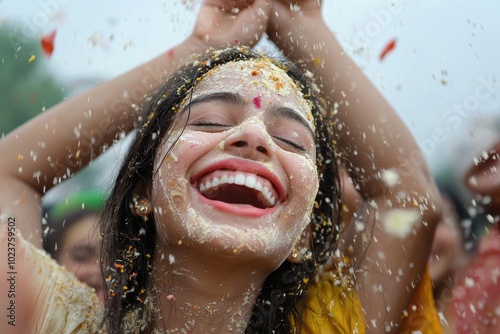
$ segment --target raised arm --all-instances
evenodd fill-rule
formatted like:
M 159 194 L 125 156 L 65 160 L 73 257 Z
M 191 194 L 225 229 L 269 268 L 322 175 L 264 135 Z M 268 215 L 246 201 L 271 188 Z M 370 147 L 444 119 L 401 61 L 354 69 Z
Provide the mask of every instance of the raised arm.
M 0 166 L 0 203 L 1 223 L 5 223 L 8 217 L 14 218 L 18 229 L 22 231 L 27 239 L 37 246 L 41 246 L 40 215 L 40 199 L 47 190 L 69 177 L 85 166 L 115 140 L 119 134 L 133 129 L 138 116 L 136 112 L 145 99 L 149 95 L 162 85 L 166 77 L 184 60 L 193 54 L 202 53 L 209 47 L 220 48 L 236 42 L 248 45 L 256 43 L 265 29 L 270 6 L 265 0 L 243 0 L 239 1 L 223 0 L 208 0 L 203 3 L 192 34 L 182 43 L 144 64 L 114 79 L 101 84 L 90 90 L 55 106 L 12 132 L 0 141 L 0 155 L 2 159 Z M 240 12 L 231 11 L 232 8 L 238 8 Z
M 0 263 L 0 307 L 10 318 L 0 322 L 0 333 L 26 333 L 53 321 L 62 326 L 79 324 L 74 320 L 67 322 L 57 320 L 66 318 L 67 305 L 58 304 L 61 298 L 52 298 L 50 304 L 45 304 L 40 296 L 53 293 L 46 287 L 60 289 L 63 283 L 51 283 L 43 277 L 57 278 L 71 285 L 73 277 L 55 272 L 62 269 L 54 264 L 44 265 L 48 258 L 38 255 L 31 245 L 15 234 L 15 230 L 21 230 L 35 246 L 41 246 L 40 221 L 40 200 L 45 191 L 77 171 L 98 155 L 106 146 L 111 145 L 118 133 L 132 130 L 138 116 L 136 111 L 145 98 L 157 89 L 182 60 L 187 59 L 191 54 L 202 53 L 209 47 L 219 48 L 232 44 L 237 40 L 242 44 L 251 45 L 258 41 L 265 29 L 270 6 L 265 0 L 246 1 L 212 0 L 203 3 L 193 33 L 182 43 L 165 53 L 119 77 L 104 83 L 80 95 L 54 107 L 14 131 L 0 141 L 0 155 L 2 159 L 0 166 L 0 243 L 2 247 Z M 86 308 L 84 303 L 75 302 L 73 306 L 92 312 L 96 311 L 93 306 Z M 83 292 L 71 289 L 73 297 L 92 298 Z M 231 12 L 229 4 L 239 6 L 239 13 Z M 73 313 L 84 318 L 87 314 L 80 310 Z M 7 321 L 15 318 L 15 325 Z
M 363 73 L 351 60 L 323 20 L 320 1 L 314 0 L 289 1 L 285 0 L 274 0 L 268 35 L 287 57 L 295 61 L 300 61 L 316 76 L 320 88 L 330 103 L 331 112 L 340 136 L 339 149 L 358 190 L 373 211 L 374 226 L 364 226 L 364 235 L 358 236 L 353 246 L 355 260 L 361 271 L 356 278 L 361 287 L 360 293 L 367 323 L 367 329 L 371 332 L 396 332 L 404 311 L 409 304 L 414 288 L 425 268 L 435 226 L 439 220 L 440 202 L 438 193 L 429 174 L 422 154 L 409 131 L 390 105 Z M 360 224 L 351 224 L 353 229 L 361 230 Z

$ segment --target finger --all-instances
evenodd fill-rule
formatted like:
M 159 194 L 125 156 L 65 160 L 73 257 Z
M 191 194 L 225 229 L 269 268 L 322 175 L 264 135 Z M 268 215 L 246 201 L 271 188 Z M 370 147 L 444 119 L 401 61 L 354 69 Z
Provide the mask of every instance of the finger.
M 240 31 L 238 41 L 246 45 L 251 46 L 260 40 L 260 39 L 267 28 L 270 14 L 273 6 L 269 0 L 256 0 L 252 1 L 252 5 L 240 11 L 239 14 L 234 16 L 234 25 L 240 27 Z
M 251 6 L 255 1 L 256 0 L 206 0 L 205 3 L 214 7 L 215 7 L 224 12 L 232 14 L 236 14 L 241 10 L 245 9 Z

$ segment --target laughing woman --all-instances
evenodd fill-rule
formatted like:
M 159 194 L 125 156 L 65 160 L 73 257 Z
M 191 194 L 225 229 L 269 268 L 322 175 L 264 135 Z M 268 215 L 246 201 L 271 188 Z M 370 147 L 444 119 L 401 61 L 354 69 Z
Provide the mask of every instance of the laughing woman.
M 6 161 L 0 168 L 3 248 L 15 243 L 15 265 L 6 257 L 0 258 L 1 309 L 14 308 L 14 326 L 3 320 L 0 329 L 10 332 L 211 333 L 251 333 L 396 332 L 425 266 L 433 230 L 439 216 L 436 193 L 424 166 L 407 166 L 411 155 L 420 152 L 405 127 L 376 90 L 346 58 L 321 18 L 321 8 L 316 0 L 295 2 L 293 7 L 286 1 L 220 1 L 205 1 L 192 35 L 178 47 L 121 77 L 55 107 L 13 132 L 0 142 L 0 152 Z M 133 129 L 138 115 L 141 121 L 102 217 L 103 274 L 109 293 L 103 310 L 93 290 L 79 283 L 32 245 L 39 245 L 37 236 L 15 234 L 13 228 L 25 231 L 35 230 L 40 198 L 45 190 L 66 172 L 73 173 L 94 158 L 91 153 L 112 142 L 116 134 Z M 344 241 L 340 242 L 340 187 L 336 160 L 344 159 L 363 199 L 369 204 L 360 210 L 356 229 L 342 233 Z M 252 46 L 266 30 L 273 42 L 305 69 L 255 53 L 245 47 L 227 47 L 229 40 Z M 92 135 L 93 141 L 75 137 L 75 126 Z M 15 275 L 15 297 L 5 298 L 13 288 L 6 275 Z M 320 269 L 333 256 L 336 260 L 332 270 Z M 119 100 L 126 93 L 138 101 Z M 31 150 L 36 150 L 37 161 L 29 159 Z M 135 115 L 135 106 L 140 104 L 142 113 Z M 352 281 L 359 283 L 359 298 Z M 149 69 L 155 69 L 157 76 L 151 78 Z M 350 92 L 351 82 L 357 83 Z

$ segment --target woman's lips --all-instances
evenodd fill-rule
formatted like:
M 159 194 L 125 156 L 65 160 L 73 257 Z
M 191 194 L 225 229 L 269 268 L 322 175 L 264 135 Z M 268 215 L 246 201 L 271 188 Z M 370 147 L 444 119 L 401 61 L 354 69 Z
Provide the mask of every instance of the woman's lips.
M 237 159 L 230 159 L 215 163 L 203 169 L 192 178 L 192 184 L 204 203 L 214 207 L 218 210 L 235 214 L 255 217 L 264 215 L 272 212 L 279 202 L 283 201 L 285 196 L 282 185 L 278 178 L 262 165 L 250 161 Z
M 474 165 L 468 169 L 464 176 L 464 182 L 467 188 L 476 195 L 482 195 L 483 207 L 486 212 L 493 215 L 500 215 L 500 142 L 498 142 L 488 150 L 484 151 L 482 156 L 476 159 Z M 495 217 L 495 222 L 498 222 L 499 217 Z
M 500 196 L 500 142 L 498 142 L 489 149 L 485 151 L 481 157 L 477 158 L 474 165 L 469 168 L 465 174 L 465 185 L 473 192 L 485 196 Z

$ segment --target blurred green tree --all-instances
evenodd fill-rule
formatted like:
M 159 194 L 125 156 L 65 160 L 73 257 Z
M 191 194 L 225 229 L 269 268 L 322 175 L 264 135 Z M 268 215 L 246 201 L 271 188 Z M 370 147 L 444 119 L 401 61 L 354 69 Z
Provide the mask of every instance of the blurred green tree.
M 0 26 L 0 137 L 12 130 L 44 110 L 63 100 L 64 96 L 62 87 L 44 66 L 43 57 L 39 41 L 27 39 L 17 33 L 14 26 Z

